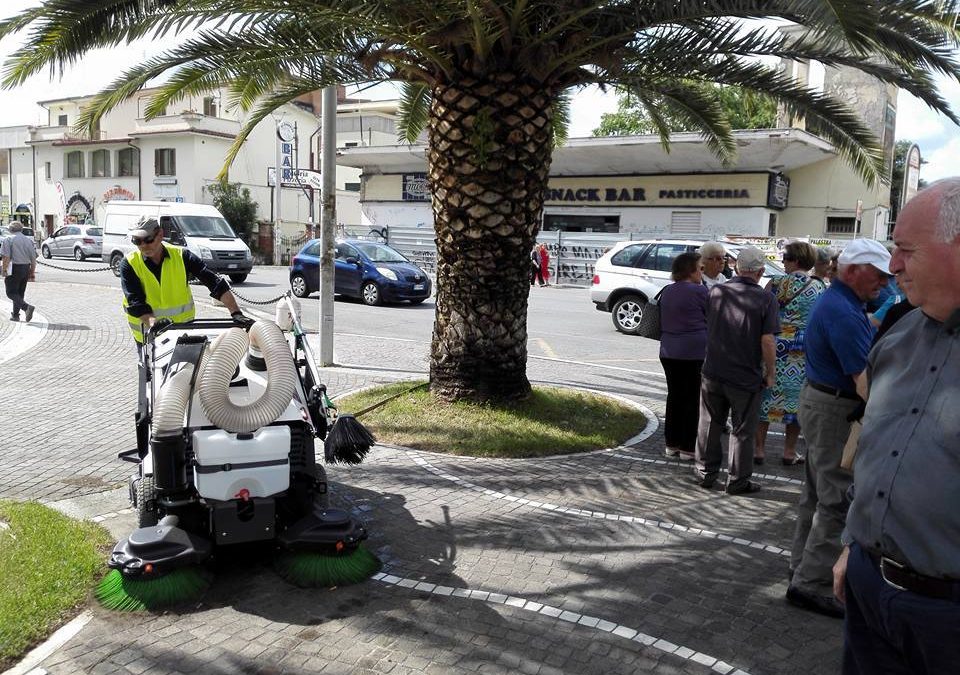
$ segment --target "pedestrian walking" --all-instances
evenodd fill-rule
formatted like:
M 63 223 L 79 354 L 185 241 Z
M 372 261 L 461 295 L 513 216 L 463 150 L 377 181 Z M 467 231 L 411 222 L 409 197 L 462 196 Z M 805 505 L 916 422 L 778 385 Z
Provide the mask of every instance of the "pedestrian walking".
M 737 276 L 709 290 L 707 317 L 707 343 L 702 373 L 700 415 L 696 448 L 695 480 L 701 487 L 711 488 L 717 480 L 722 462 L 721 437 L 729 414 L 732 420 L 729 444 L 727 494 L 736 495 L 757 492 L 761 487 L 751 480 L 755 439 L 762 390 L 775 384 L 775 334 L 780 331 L 776 298 L 757 283 L 763 274 L 766 261 L 765 255 L 758 248 L 748 247 L 740 251 L 736 265 Z
M 530 254 L 530 283 L 533 287 L 538 282 L 540 286 L 544 285 L 542 273 L 541 258 L 537 245 L 534 246 Z
M 33 241 L 22 233 L 23 224 L 14 220 L 9 226 L 11 234 L 3 239 L 0 245 L 0 276 L 4 276 L 5 292 L 13 304 L 10 319 L 12 321 L 20 321 L 20 311 L 24 312 L 25 322 L 31 322 L 34 315 L 35 307 L 25 301 L 25 296 L 28 282 L 35 280 L 37 254 Z
M 541 243 L 538 247 L 540 258 L 540 272 L 543 283 L 542 285 L 548 286 L 550 274 L 549 269 L 550 258 L 549 253 L 545 244 Z
M 935 182 L 907 203 L 897 219 L 890 269 L 911 303 L 921 309 L 904 315 L 873 348 L 867 366 L 869 394 L 854 466 L 855 493 L 843 535 L 844 548 L 834 568 L 834 592 L 846 608 L 843 669 L 844 675 L 957 673 L 960 656 L 960 465 L 957 456 L 960 418 L 956 413 L 956 391 L 960 370 L 960 176 Z
M 786 593 L 787 600 L 794 605 L 833 617 L 842 617 L 843 609 L 832 595 L 832 566 L 841 549 L 840 540 L 848 506 L 846 493 L 852 481 L 851 473 L 840 464 L 856 410 L 861 402 L 856 383 L 864 370 L 875 332 L 865 313 L 865 303 L 878 294 L 881 287 L 887 283 L 890 255 L 882 244 L 874 240 L 857 239 L 850 242 L 839 257 L 837 275 L 812 311 L 805 336 L 807 382 L 801 392 L 798 418 L 806 439 L 807 451 L 805 481 L 797 508 L 798 514 L 791 554 L 791 580 Z

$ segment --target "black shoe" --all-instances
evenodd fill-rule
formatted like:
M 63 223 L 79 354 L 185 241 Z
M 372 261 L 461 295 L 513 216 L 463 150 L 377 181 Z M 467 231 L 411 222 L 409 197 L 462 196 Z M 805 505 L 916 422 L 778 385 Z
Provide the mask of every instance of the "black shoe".
M 763 465 L 765 460 L 765 457 L 761 456 L 755 456 L 753 459 L 753 464 L 756 465 Z
M 844 618 L 845 612 L 844 607 L 833 597 L 821 596 L 806 592 L 795 586 L 789 585 L 786 594 L 786 599 L 795 606 L 812 611 L 834 618 Z
M 34 314 L 35 307 L 31 305 L 26 308 L 25 313 L 25 321 L 29 323 L 32 319 Z
M 702 476 L 698 473 L 694 471 L 693 482 L 704 489 L 711 489 L 715 484 L 717 479 L 716 474 L 708 474 Z
M 19 322 L 20 320 L 19 316 L 17 315 L 11 315 L 10 320 L 10 321 L 15 322 Z
M 726 488 L 726 493 L 729 495 L 739 495 L 756 493 L 762 489 L 761 485 L 755 482 L 749 480 L 745 480 L 728 484 Z

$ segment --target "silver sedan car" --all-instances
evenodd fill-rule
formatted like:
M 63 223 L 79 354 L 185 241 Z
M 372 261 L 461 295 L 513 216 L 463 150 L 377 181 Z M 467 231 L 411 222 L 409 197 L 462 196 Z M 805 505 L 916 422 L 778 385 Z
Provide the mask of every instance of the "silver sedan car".
M 81 225 L 77 224 L 61 227 L 41 243 L 41 255 L 48 259 L 55 256 L 62 257 L 71 257 L 76 260 L 81 261 L 90 256 L 101 256 L 103 239 L 102 234 L 102 228 L 90 225 Z

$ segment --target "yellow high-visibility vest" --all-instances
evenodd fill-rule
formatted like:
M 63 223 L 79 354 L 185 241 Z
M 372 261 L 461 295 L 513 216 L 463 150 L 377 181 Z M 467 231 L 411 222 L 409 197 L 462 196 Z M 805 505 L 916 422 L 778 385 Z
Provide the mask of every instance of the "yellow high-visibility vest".
M 146 301 L 151 307 L 153 316 L 157 318 L 167 318 L 174 322 L 183 322 L 192 320 L 195 316 L 195 309 L 193 296 L 188 284 L 182 249 L 163 243 L 168 255 L 163 259 L 161 278 L 159 282 L 156 277 L 147 267 L 139 249 L 127 254 L 126 258 L 142 284 L 146 297 Z M 128 302 L 124 295 L 123 305 L 134 339 L 138 342 L 143 343 L 143 325 L 140 318 L 126 313 Z

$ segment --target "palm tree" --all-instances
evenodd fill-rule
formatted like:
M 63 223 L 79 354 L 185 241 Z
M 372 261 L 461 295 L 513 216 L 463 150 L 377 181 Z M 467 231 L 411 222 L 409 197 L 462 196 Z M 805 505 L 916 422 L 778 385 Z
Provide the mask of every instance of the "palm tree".
M 772 96 L 792 114 L 805 117 L 869 183 L 882 180 L 883 160 L 879 143 L 844 103 L 800 86 L 758 57 L 817 60 L 827 66 L 849 66 L 907 90 L 956 123 L 960 121 L 936 90 L 931 72 L 959 79 L 957 0 L 607 0 L 50 0 L 0 23 L 0 37 L 26 29 L 26 44 L 5 64 L 4 85 L 12 88 L 46 66 L 55 74 L 88 51 L 151 36 L 159 40 L 188 31 L 183 43 L 132 68 L 96 97 L 82 120 L 91 129 L 102 115 L 158 75 L 170 77 L 152 98 L 146 116 L 156 115 L 179 97 L 226 86 L 232 102 L 250 113 L 227 160 L 227 165 L 249 131 L 273 110 L 296 96 L 336 82 L 404 81 L 403 116 L 407 141 L 428 128 L 428 167 L 438 251 L 436 316 L 431 353 L 431 389 L 444 399 L 510 399 L 528 395 L 526 333 L 528 255 L 538 230 L 556 131 L 562 129 L 568 92 L 590 84 L 618 87 L 643 105 L 665 144 L 670 141 L 666 117 L 681 120 L 700 132 L 711 151 L 729 163 L 735 156 L 735 144 L 723 105 L 705 84 L 731 85 Z M 776 31 L 777 19 L 803 28 L 800 33 Z

